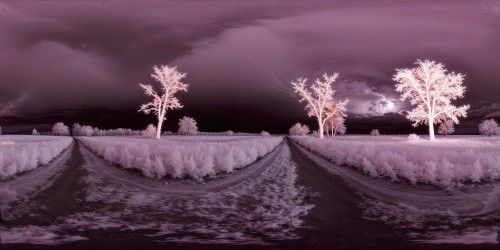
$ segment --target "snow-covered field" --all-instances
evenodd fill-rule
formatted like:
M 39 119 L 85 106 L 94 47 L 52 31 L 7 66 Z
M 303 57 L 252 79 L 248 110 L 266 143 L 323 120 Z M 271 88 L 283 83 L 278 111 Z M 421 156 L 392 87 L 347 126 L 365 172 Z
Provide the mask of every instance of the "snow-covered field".
M 182 141 L 197 142 L 202 141 L 206 142 L 223 141 L 248 140 L 246 139 L 256 138 L 260 138 L 261 136 L 260 135 L 256 135 L 250 136 L 252 135 L 234 136 L 227 136 L 223 135 L 217 136 L 209 136 L 203 135 L 191 136 L 169 135 L 166 136 L 162 136 L 163 141 L 164 140 Z
M 164 185 L 162 181 L 135 178 L 131 175 L 115 169 L 111 164 L 93 154 L 86 148 L 80 148 L 85 160 L 82 182 L 85 186 L 76 202 L 90 202 L 104 205 L 99 209 L 89 209 L 78 211 L 71 209 L 71 213 L 49 225 L 25 225 L 12 227 L 2 233 L 2 244 L 23 243 L 52 245 L 81 240 L 89 240 L 88 234 L 101 234 L 101 232 L 119 232 L 122 237 L 130 237 L 130 233 L 144 234 L 148 240 L 159 242 L 183 242 L 209 244 L 250 244 L 267 245 L 274 241 L 300 239 L 298 230 L 304 226 L 304 218 L 314 206 L 311 202 L 312 193 L 298 183 L 297 165 L 292 161 L 290 151 L 287 145 L 279 145 L 278 148 L 248 168 L 222 179 L 214 179 L 201 183 L 193 181 L 169 181 L 169 185 Z M 40 221 L 38 212 L 41 205 L 30 200 L 10 213 L 3 214 L 9 221 L 27 216 L 35 221 Z M 81 166 L 73 166 L 75 170 Z M 138 238 L 128 238 L 134 241 Z
M 175 178 L 190 177 L 198 180 L 207 176 L 213 176 L 218 173 L 231 172 L 236 169 L 246 166 L 273 150 L 284 139 L 281 137 L 252 137 L 245 140 L 210 142 L 201 141 L 197 143 L 177 141 L 173 142 L 166 140 L 151 140 L 127 137 L 82 137 L 78 139 L 86 146 L 94 152 L 112 163 L 118 164 L 125 168 L 138 169 L 146 176 L 152 178 L 161 178 L 167 175 L 171 176 Z
M 374 177 L 389 177 L 393 182 L 400 178 L 405 179 L 413 183 L 426 183 L 448 188 L 460 186 L 465 182 L 476 182 L 498 180 L 500 176 L 500 137 L 470 136 L 454 136 L 442 137 L 435 141 L 421 140 L 410 140 L 405 136 L 344 136 L 332 138 L 320 139 L 311 137 L 293 136 L 292 140 L 305 147 L 331 160 L 340 165 L 346 165 L 354 167 Z
M 72 137 L 44 136 L 15 135 L 2 135 L 0 138 L 0 179 L 6 179 L 15 175 L 16 174 L 34 169 L 39 166 L 48 163 L 70 145 L 72 141 Z

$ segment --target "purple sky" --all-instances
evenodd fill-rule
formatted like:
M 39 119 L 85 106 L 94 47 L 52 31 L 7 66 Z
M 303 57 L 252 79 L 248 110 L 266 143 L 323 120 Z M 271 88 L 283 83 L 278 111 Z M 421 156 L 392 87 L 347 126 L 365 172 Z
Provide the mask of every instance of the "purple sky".
M 465 73 L 467 90 L 465 98 L 457 103 L 471 103 L 470 117 L 457 127 L 459 132 L 475 132 L 479 121 L 487 117 L 500 118 L 500 1 L 416 1 L 271 1 L 0 1 L 0 125 L 11 131 L 30 130 L 36 126 L 43 129 L 58 120 L 110 127 L 142 128 L 155 119 L 135 112 L 139 105 L 147 100 L 138 87 L 138 82 L 150 82 L 151 66 L 162 64 L 178 65 L 179 69 L 188 73 L 189 92 L 179 96 L 186 108 L 169 113 L 166 129 L 175 130 L 178 117 L 189 115 L 197 119 L 202 130 L 235 130 L 285 132 L 294 122 L 301 121 L 314 126 L 313 120 L 308 118 L 292 92 L 289 82 L 299 76 L 314 78 L 325 72 L 340 72 L 340 79 L 335 86 L 338 98 L 350 98 L 348 132 L 366 133 L 374 127 L 386 133 L 406 133 L 415 131 L 400 113 L 410 108 L 409 104 L 400 102 L 391 79 L 395 68 L 411 66 L 416 59 L 432 59 L 445 63 L 450 70 Z M 391 110 L 386 104 L 394 100 L 397 106 Z

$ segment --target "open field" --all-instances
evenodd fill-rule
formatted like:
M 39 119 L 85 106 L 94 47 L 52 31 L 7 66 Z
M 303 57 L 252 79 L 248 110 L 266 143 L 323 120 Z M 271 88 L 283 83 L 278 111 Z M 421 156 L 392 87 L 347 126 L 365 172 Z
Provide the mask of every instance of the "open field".
M 450 136 L 433 141 L 423 139 L 411 140 L 404 136 L 340 136 L 323 140 L 312 137 L 302 137 L 294 136 L 293 140 L 303 146 L 327 158 L 339 165 L 346 165 L 357 169 L 373 177 L 386 177 L 393 181 L 404 179 L 414 184 L 419 183 L 426 183 L 448 188 L 461 186 L 465 183 L 499 180 L 500 176 L 500 137 L 474 136 Z

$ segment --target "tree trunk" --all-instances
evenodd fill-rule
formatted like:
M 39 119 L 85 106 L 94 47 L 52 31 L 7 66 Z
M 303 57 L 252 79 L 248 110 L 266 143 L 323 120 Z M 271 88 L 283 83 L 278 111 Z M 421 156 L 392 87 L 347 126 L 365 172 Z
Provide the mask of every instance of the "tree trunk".
M 324 131 L 323 128 L 323 123 L 322 119 L 319 119 L 318 117 L 318 123 L 319 127 L 318 131 L 319 135 L 319 138 L 323 139 L 324 138 L 323 131 Z
M 433 121 L 432 119 L 429 119 L 429 132 L 430 140 L 435 140 L 434 130 L 434 126 Z
M 332 131 L 333 135 L 334 136 L 335 136 L 337 132 L 337 129 L 336 126 L 334 131 Z
M 156 134 L 156 139 L 160 139 L 161 134 L 161 130 L 163 122 L 163 117 L 161 117 L 158 121 L 157 129 Z

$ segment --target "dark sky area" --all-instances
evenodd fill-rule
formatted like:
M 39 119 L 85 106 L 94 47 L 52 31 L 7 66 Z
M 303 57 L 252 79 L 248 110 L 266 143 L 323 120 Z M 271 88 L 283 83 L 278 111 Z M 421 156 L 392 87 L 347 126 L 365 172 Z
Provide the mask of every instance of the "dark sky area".
M 178 95 L 185 108 L 169 112 L 166 129 L 177 130 L 177 119 L 185 115 L 195 117 L 202 131 L 237 131 L 258 132 L 264 129 L 276 133 L 284 133 L 296 122 L 304 122 L 316 129 L 314 120 L 307 116 L 294 94 L 289 82 L 300 76 L 315 78 L 326 72 L 337 72 L 341 75 L 335 86 L 337 98 L 350 98 L 347 122 L 348 133 L 367 133 L 375 127 L 384 133 L 426 132 L 426 127 L 413 128 L 403 115 L 410 107 L 408 102 L 401 102 L 391 79 L 396 68 L 410 67 L 416 59 L 431 59 L 444 63 L 449 70 L 466 74 L 466 95 L 456 104 L 470 104 L 469 117 L 456 126 L 459 133 L 476 133 L 478 123 L 485 118 L 500 119 L 500 0 L 478 1 L 302 1 L 284 0 L 280 1 L 0 1 L 0 124 L 5 132 L 18 133 L 31 131 L 35 127 L 39 130 L 48 130 L 53 122 L 62 121 L 70 125 L 74 122 L 107 128 L 123 127 L 141 129 L 156 121 L 153 116 L 137 113 L 138 105 L 149 100 L 138 87 L 139 82 L 151 83 L 152 65 L 168 64 L 188 73 L 189 92 Z M 395 101 L 395 108 L 389 108 L 387 102 Z

